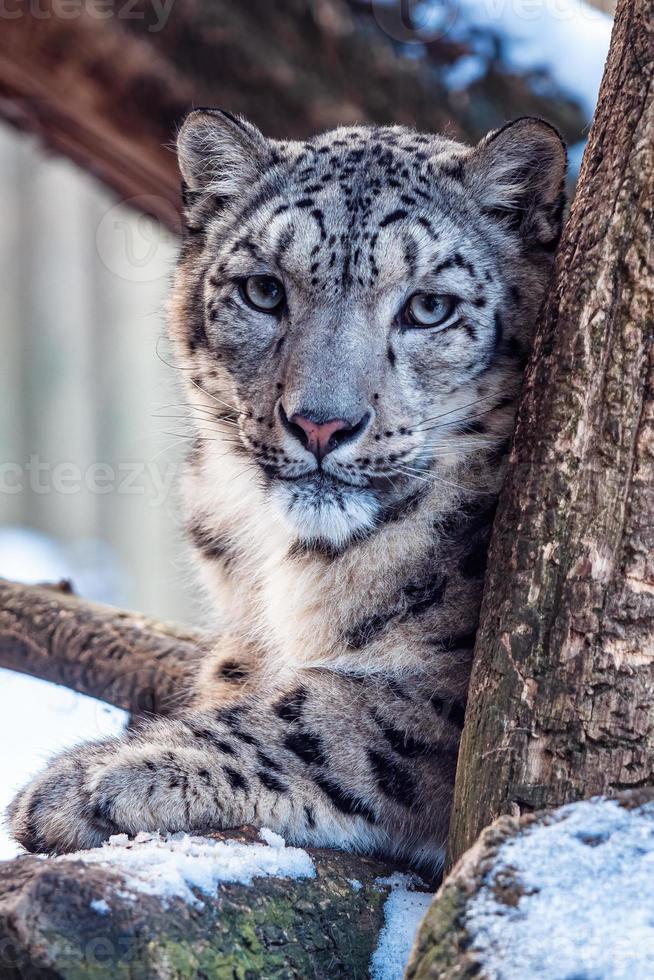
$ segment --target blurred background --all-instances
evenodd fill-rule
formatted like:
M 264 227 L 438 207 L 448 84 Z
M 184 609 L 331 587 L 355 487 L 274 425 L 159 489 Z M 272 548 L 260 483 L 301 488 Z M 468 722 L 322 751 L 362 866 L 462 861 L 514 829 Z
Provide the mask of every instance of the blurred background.
M 176 478 L 188 434 L 165 332 L 164 309 L 178 233 L 178 182 L 172 145 L 180 118 L 194 105 L 216 105 L 249 116 L 268 136 L 301 137 L 345 122 L 395 122 L 442 132 L 473 143 L 489 129 L 519 115 L 540 115 L 558 127 L 569 145 L 572 182 L 578 172 L 610 40 L 613 0 L 320 0 L 2 0 L 0 16 L 0 576 L 26 582 L 69 580 L 80 595 L 199 625 L 203 624 L 176 513 Z M 0 763 L 0 810 L 15 787 L 51 753 L 69 742 L 121 729 L 123 713 L 37 681 L 0 670 L 0 744 L 17 746 Z M 14 845 L 0 835 L 0 857 L 14 853 Z

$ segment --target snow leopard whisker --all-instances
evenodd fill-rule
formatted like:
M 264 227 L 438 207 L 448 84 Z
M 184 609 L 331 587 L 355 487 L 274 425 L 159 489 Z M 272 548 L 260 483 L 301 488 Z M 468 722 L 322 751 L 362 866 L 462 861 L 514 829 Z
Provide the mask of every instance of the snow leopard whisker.
M 165 360 L 160 353 L 159 348 L 159 344 L 163 338 L 159 337 L 155 345 L 155 354 L 162 363 L 173 370 L 179 371 L 183 373 L 189 373 L 194 368 L 186 368 L 180 365 L 173 364 Z M 209 392 L 191 378 L 189 378 L 192 384 L 208 397 L 219 404 L 222 404 L 234 412 L 234 406 L 218 398 Z
M 408 470 L 404 474 L 417 479 L 421 479 L 425 482 L 430 483 L 436 483 L 447 486 L 467 492 L 476 493 L 484 495 L 487 494 L 487 490 L 480 490 L 448 480 L 436 474 L 430 473 L 426 475 Z
M 173 410 L 177 409 L 186 412 L 201 412 L 209 415 L 215 417 L 216 410 L 212 407 L 194 404 L 174 403 L 168 403 L 157 407 L 156 411 Z M 238 418 L 238 413 L 235 409 L 231 409 L 224 417 Z
M 421 428 L 413 430 L 422 433 L 430 431 L 434 429 L 447 429 L 452 426 L 458 426 L 467 424 L 483 417 L 494 410 L 497 406 L 493 406 L 488 409 L 470 416 L 451 419 L 445 422 L 441 422 L 434 425 L 426 425 Z
M 459 405 L 447 411 L 431 417 L 428 417 L 417 422 L 413 427 L 414 429 L 425 424 L 445 417 L 469 407 L 474 407 L 474 406 L 492 398 L 496 398 L 501 393 L 497 392 L 493 392 L 480 397 L 462 405 Z
M 191 422 L 196 422 L 209 423 L 214 422 L 217 426 L 226 425 L 232 426 L 238 429 L 238 423 L 226 418 L 213 416 L 214 417 L 197 417 L 189 415 L 175 414 L 156 414 L 151 417 L 158 419 L 174 419 L 183 420 Z

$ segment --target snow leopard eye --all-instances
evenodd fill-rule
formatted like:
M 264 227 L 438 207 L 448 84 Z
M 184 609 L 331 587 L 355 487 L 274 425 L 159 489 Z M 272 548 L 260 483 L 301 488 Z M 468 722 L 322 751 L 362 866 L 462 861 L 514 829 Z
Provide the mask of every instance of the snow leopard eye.
M 245 279 L 241 286 L 241 291 L 244 298 L 253 308 L 266 313 L 272 313 L 280 306 L 284 299 L 284 288 L 281 282 L 271 275 L 253 275 Z
M 406 316 L 410 326 L 431 327 L 442 324 L 450 317 L 456 306 L 456 298 L 448 295 L 431 293 L 415 293 L 409 300 L 406 307 Z

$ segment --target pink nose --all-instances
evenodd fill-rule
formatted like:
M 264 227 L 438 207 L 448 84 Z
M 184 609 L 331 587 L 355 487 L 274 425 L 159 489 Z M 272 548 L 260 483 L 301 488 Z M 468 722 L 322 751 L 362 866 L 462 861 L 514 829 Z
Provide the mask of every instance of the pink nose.
M 346 420 L 336 419 L 321 423 L 317 423 L 299 414 L 293 414 L 289 420 L 292 426 L 296 427 L 297 434 L 307 450 L 314 454 L 319 460 L 323 458 L 337 446 L 337 441 L 333 437 L 338 433 L 350 433 L 353 429 Z

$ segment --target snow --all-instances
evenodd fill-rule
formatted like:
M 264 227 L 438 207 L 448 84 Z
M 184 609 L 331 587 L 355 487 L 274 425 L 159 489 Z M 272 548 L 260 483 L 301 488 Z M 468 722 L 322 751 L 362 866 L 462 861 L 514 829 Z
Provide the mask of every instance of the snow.
M 284 838 L 280 835 L 265 827 L 259 831 L 260 838 L 271 847 L 277 847 L 282 848 L 286 847 Z
M 25 675 L 0 669 L 0 745 L 11 748 L 0 753 L 0 861 L 16 856 L 21 850 L 8 834 L 3 823 L 5 810 L 17 790 L 44 767 L 52 756 L 83 741 L 119 734 L 127 724 L 127 713 L 101 702 Z M 88 540 L 66 543 L 34 529 L 17 526 L 0 527 L 0 576 L 29 584 L 70 579 L 80 593 L 96 601 L 117 602 L 121 597 L 117 585 L 123 576 L 114 552 L 103 542 Z
M 126 713 L 96 700 L 43 681 L 6 670 L 0 670 L 0 744 L 5 748 L 0 755 L 0 817 L 2 817 L 15 792 L 44 767 L 52 755 L 82 741 L 119 734 L 128 722 Z M 5 830 L 0 819 L 0 861 L 17 855 L 21 850 Z
M 482 888 L 470 903 L 465 924 L 472 940 L 471 949 L 481 954 L 483 973 L 494 980 L 561 980 L 580 977 L 597 980 L 650 980 L 654 975 L 654 803 L 627 811 L 616 802 L 599 798 L 562 807 L 550 823 L 540 824 L 503 844 Z M 500 902 L 492 890 L 508 872 L 524 892 L 515 907 Z
M 434 896 L 430 893 L 413 890 L 417 887 L 424 887 L 423 882 L 414 875 L 396 873 L 388 877 L 375 879 L 376 888 L 390 887 L 391 891 L 384 905 L 384 925 L 371 961 L 370 972 L 371 980 L 402 980 L 419 926 Z
M 111 909 L 108 903 L 103 899 L 98 899 L 90 902 L 90 908 L 98 914 L 103 916 L 110 915 Z
M 183 833 L 163 836 L 157 833 L 141 833 L 132 841 L 125 835 L 115 835 L 102 847 L 61 856 L 53 860 L 62 862 L 77 861 L 119 871 L 132 891 L 160 897 L 165 903 L 177 897 L 194 906 L 203 906 L 194 889 L 208 896 L 215 895 L 219 884 L 225 882 L 250 885 L 255 878 L 270 877 L 299 879 L 316 877 L 315 866 L 310 856 L 302 849 L 287 846 L 279 835 L 264 828 L 259 834 L 267 843 L 246 844 L 235 841 L 221 841 L 193 836 Z

